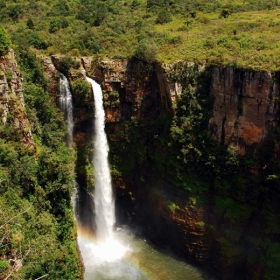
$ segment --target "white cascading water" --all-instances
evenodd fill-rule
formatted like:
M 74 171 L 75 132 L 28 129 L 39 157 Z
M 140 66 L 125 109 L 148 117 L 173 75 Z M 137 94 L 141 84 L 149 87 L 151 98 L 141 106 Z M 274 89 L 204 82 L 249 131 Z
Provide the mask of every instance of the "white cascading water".
M 67 127 L 68 131 L 67 138 L 67 145 L 72 148 L 73 138 L 73 131 L 74 125 L 73 118 L 73 114 L 72 97 L 69 83 L 67 79 L 63 74 L 59 72 L 60 78 L 60 94 L 58 97 L 58 103 L 59 107 L 64 113 L 65 120 L 67 121 Z
M 103 102 L 102 91 L 100 85 L 93 80 L 89 78 L 86 79 L 91 83 L 94 97 L 95 109 L 95 114 L 94 131 L 95 135 L 94 140 L 94 163 L 95 185 L 95 193 L 94 198 L 96 217 L 96 223 L 97 229 L 96 236 L 98 243 L 103 243 L 113 238 L 113 229 L 115 221 L 115 212 L 114 201 L 112 191 L 110 170 L 108 162 L 108 153 L 109 149 L 107 141 L 107 137 L 104 129 L 105 127 L 105 113 L 103 107 Z
M 95 187 L 94 201 L 95 207 L 96 237 L 95 241 L 91 243 L 84 243 L 82 233 L 79 239 L 79 243 L 83 256 L 85 256 L 84 261 L 86 272 L 85 279 L 96 279 L 94 275 L 100 273 L 104 273 L 104 266 L 106 263 L 107 272 L 110 267 L 113 269 L 112 264 L 116 264 L 126 252 L 126 248 L 116 240 L 114 231 L 115 217 L 115 208 L 111 180 L 110 170 L 108 160 L 108 154 L 109 150 L 106 133 L 105 132 L 105 113 L 103 107 L 103 102 L 102 91 L 100 85 L 90 78 L 86 80 L 91 83 L 93 92 L 95 108 L 94 135 L 94 159 L 93 163 L 94 167 Z

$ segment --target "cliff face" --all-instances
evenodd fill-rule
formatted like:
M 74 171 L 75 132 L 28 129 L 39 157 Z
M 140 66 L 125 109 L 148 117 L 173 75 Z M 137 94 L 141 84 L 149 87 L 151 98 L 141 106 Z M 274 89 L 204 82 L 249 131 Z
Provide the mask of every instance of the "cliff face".
M 245 155 L 249 147 L 255 147 L 264 140 L 268 133 L 269 129 L 274 127 L 279 120 L 279 104 L 276 99 L 279 98 L 279 83 L 277 80 L 277 75 L 266 72 L 252 72 L 226 67 L 214 67 L 212 76 L 211 93 L 215 98 L 213 113 L 213 117 L 209 120 L 209 125 L 214 131 L 214 137 L 222 144 L 227 145 L 234 143 L 238 148 L 239 154 Z
M 123 209 L 119 214 L 120 218 L 141 225 L 144 234 L 159 245 L 167 245 L 183 257 L 202 264 L 207 267 L 220 279 L 275 279 L 277 275 L 277 257 L 272 248 L 279 248 L 277 237 L 278 229 L 271 224 L 279 224 L 277 185 L 277 164 L 279 156 L 278 140 L 276 131 L 279 118 L 279 87 L 278 74 L 265 72 L 252 72 L 226 67 L 210 67 L 206 69 L 210 78 L 206 84 L 197 82 L 193 88 L 198 91 L 203 87 L 208 93 L 203 97 L 213 99 L 212 103 L 204 103 L 204 125 L 200 133 L 203 134 L 203 128 L 215 139 L 216 150 L 221 149 L 225 155 L 230 147 L 234 147 L 238 152 L 224 164 L 219 162 L 221 155 L 210 153 L 208 158 L 200 160 L 206 166 L 213 165 L 213 157 L 216 161 L 213 171 L 225 169 L 214 174 L 197 173 L 172 156 L 180 158 L 179 150 L 170 150 L 170 126 L 174 117 L 177 113 L 173 108 L 187 89 L 180 81 L 172 80 L 172 65 L 149 65 L 140 61 L 115 60 L 96 62 L 89 58 L 82 58 L 82 64 L 87 73 L 102 85 L 107 124 L 106 129 L 111 142 L 110 149 L 113 178 L 118 204 Z M 76 145 L 86 146 L 84 139 L 89 131 L 82 128 L 77 118 Z M 184 80 L 189 74 L 181 71 L 176 74 Z M 201 138 L 197 138 L 190 147 L 205 141 Z M 177 182 L 182 176 L 182 172 L 186 174 L 181 181 L 180 188 Z M 189 126 L 190 119 L 186 119 L 184 126 Z M 198 99 L 192 99 L 197 108 Z M 265 160 L 255 159 L 263 156 L 264 150 Z M 231 162 L 239 159 L 239 164 Z M 195 132 L 188 130 L 191 136 Z M 233 165 L 235 171 L 231 171 Z M 210 118 L 205 120 L 209 114 Z
M 0 58 L 0 107 L 1 113 L 0 113 L 2 124 L 6 124 L 7 121 L 10 117 L 12 123 L 14 127 L 22 132 L 22 137 L 21 141 L 28 147 L 34 147 L 34 143 L 32 137 L 30 128 L 30 124 L 26 116 L 25 105 L 24 101 L 23 94 L 22 78 L 17 68 L 17 64 L 14 57 L 14 53 L 12 49 L 10 49 L 7 55 Z
M 279 104 L 278 100 L 279 96 L 279 84 L 277 78 L 277 74 L 266 72 L 253 72 L 237 69 L 230 67 L 213 67 L 211 70 L 211 83 L 209 86 L 209 92 L 214 98 L 213 108 L 207 108 L 212 111 L 212 116 L 209 120 L 209 129 L 212 133 L 212 136 L 220 143 L 227 146 L 232 144 L 238 148 L 239 154 L 245 155 L 247 150 L 254 150 L 266 137 L 270 129 L 273 129 L 279 120 Z M 145 107 L 144 105 L 140 111 L 141 103 L 145 95 L 152 99 L 151 92 L 145 92 L 144 88 L 150 82 L 149 73 L 142 69 L 132 69 L 133 64 L 125 60 L 120 60 L 104 61 L 94 65 L 90 59 L 84 58 L 84 64 L 85 70 L 101 83 L 105 91 L 109 93 L 114 91 L 119 93 L 119 103 L 115 104 L 109 103 L 105 104 L 107 121 L 114 123 L 130 119 L 133 114 L 139 117 L 144 116 Z M 170 64 L 163 68 L 159 65 L 155 66 L 155 74 L 156 78 L 152 82 L 156 84 L 158 97 L 167 110 L 171 111 L 172 104 L 176 103 L 177 98 L 181 95 L 182 87 L 180 83 L 168 82 Z M 137 114 L 133 113 L 137 110 Z

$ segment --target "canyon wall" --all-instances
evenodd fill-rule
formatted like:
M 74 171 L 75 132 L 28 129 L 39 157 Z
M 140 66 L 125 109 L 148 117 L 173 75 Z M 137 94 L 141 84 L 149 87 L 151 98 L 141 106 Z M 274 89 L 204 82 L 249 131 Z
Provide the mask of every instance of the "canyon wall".
M 213 117 L 209 120 L 209 125 L 213 127 L 215 131 L 213 135 L 219 142 L 225 145 L 232 143 L 237 146 L 240 154 L 245 155 L 247 150 L 261 143 L 265 138 L 270 128 L 276 126 L 279 120 L 279 86 L 278 75 L 274 73 L 264 72 L 253 72 L 227 67 L 214 67 L 212 77 L 211 92 L 215 97 L 213 112 Z
M 23 94 L 23 87 L 22 83 L 23 79 L 21 75 L 18 70 L 17 63 L 14 56 L 14 52 L 11 48 L 6 55 L 1 57 L 0 58 L 0 116 L 2 124 L 6 124 L 7 122 L 16 129 L 22 133 L 19 136 L 21 141 L 26 147 L 34 148 L 34 144 L 30 128 L 30 124 L 26 116 L 25 105 Z
M 167 246 L 184 258 L 199 264 L 221 279 L 277 279 L 279 259 L 278 251 L 279 245 L 278 235 L 280 218 L 278 210 L 279 139 L 278 132 L 279 110 L 279 73 L 256 72 L 226 67 L 198 65 L 196 73 L 193 69 L 194 64 L 186 64 L 185 68 L 174 73 L 174 65 L 149 64 L 136 60 L 125 60 L 95 61 L 85 56 L 81 61 L 85 71 L 102 85 L 106 119 L 106 128 L 110 143 L 110 161 L 117 200 L 119 220 L 127 223 L 138 224 L 144 234 L 159 246 Z M 76 117 L 76 141 L 78 146 L 82 143 L 90 129 L 90 121 L 81 126 L 80 118 Z M 182 139 L 189 135 L 191 140 L 182 144 L 180 138 L 175 141 L 172 137 L 175 132 L 180 134 Z M 192 108 L 188 102 L 183 103 L 187 91 Z M 68 75 L 73 83 L 76 75 Z M 77 116 L 84 115 L 81 107 Z M 195 82 L 192 76 L 194 71 L 197 78 Z M 199 118 L 191 118 L 198 112 Z M 86 185 L 88 180 L 80 180 Z M 85 155 L 88 160 L 91 155 Z M 203 79 L 198 78 L 205 74 Z M 186 117 L 182 112 L 186 111 Z

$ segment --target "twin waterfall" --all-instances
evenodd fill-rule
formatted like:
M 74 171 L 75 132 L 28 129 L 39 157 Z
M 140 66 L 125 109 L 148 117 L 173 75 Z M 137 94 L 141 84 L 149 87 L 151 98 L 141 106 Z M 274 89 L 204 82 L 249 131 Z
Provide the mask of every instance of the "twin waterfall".
M 77 222 L 78 224 L 78 242 L 79 248 L 85 269 L 84 280 L 145 280 L 156 279 L 161 280 L 165 279 L 182 280 L 204 280 L 210 278 L 204 278 L 196 269 L 154 250 L 143 240 L 135 238 L 125 227 L 114 230 L 115 218 L 115 205 L 112 191 L 110 171 L 108 161 L 108 153 L 109 149 L 105 132 L 105 113 L 103 107 L 102 91 L 99 85 L 92 79 L 86 78 L 89 83 L 91 83 L 94 97 L 95 109 L 94 132 L 94 158 L 93 163 L 95 182 L 95 187 L 94 202 L 91 195 L 81 186 L 77 186 L 74 201 Z M 72 148 L 73 138 L 73 127 L 72 98 L 68 81 L 61 73 L 60 76 L 60 95 L 58 99 L 59 106 L 63 112 L 68 126 L 67 145 Z
M 89 83 L 91 83 L 93 92 L 95 108 L 94 131 L 94 154 L 93 165 L 95 181 L 94 208 L 92 210 L 92 198 L 82 186 L 77 186 L 77 192 L 73 195 L 76 197 L 74 202 L 77 222 L 78 222 L 78 242 L 85 268 L 85 280 L 106 279 L 123 279 L 123 271 L 116 270 L 116 265 L 122 258 L 127 249 L 118 242 L 114 231 L 115 217 L 115 209 L 112 188 L 110 170 L 108 160 L 108 155 L 109 149 L 105 132 L 105 113 L 103 107 L 102 89 L 93 79 L 86 78 Z M 73 117 L 72 98 L 69 83 L 66 77 L 60 73 L 60 94 L 58 98 L 58 104 L 63 113 L 68 126 L 67 141 L 67 145 L 72 148 L 73 138 Z M 83 227 L 85 224 L 90 227 L 89 222 L 96 224 L 95 234 L 95 238 Z M 95 221 L 92 219 L 95 212 Z
M 94 141 L 94 163 L 95 185 L 95 194 L 94 198 L 96 218 L 95 219 L 97 230 L 96 235 L 98 242 L 102 242 L 112 240 L 113 236 L 113 228 L 115 221 L 115 212 L 112 192 L 110 171 L 108 161 L 108 153 L 109 149 L 106 135 L 104 130 L 105 122 L 105 113 L 103 107 L 102 91 L 100 86 L 93 80 L 87 77 L 87 81 L 91 83 L 93 91 L 95 104 Z M 68 132 L 67 137 L 67 145 L 72 148 L 73 138 L 73 126 L 74 128 L 73 118 L 72 97 L 68 80 L 61 72 L 60 74 L 60 94 L 58 98 L 59 107 L 64 113 L 65 120 L 67 121 Z

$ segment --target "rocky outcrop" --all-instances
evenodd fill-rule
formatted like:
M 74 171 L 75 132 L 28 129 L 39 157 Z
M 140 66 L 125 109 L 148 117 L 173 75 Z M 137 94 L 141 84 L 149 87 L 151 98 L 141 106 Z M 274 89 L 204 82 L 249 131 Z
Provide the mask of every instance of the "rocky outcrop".
M 34 146 L 34 142 L 31 133 L 30 124 L 28 120 L 26 115 L 24 99 L 23 94 L 23 87 L 22 83 L 23 79 L 18 69 L 14 56 L 14 52 L 11 48 L 6 55 L 0 58 L 0 116 L 2 124 L 6 124 L 8 117 L 12 118 L 12 122 L 15 128 L 20 130 L 22 133 L 22 138 L 21 140 L 23 144 L 31 148 L 35 147 Z
M 51 57 L 46 57 L 44 58 L 43 59 L 43 63 L 44 71 L 45 75 L 50 82 L 49 84 L 48 82 L 48 86 L 47 90 L 54 99 L 56 99 L 59 87 L 59 77 L 58 72 L 54 65 Z

